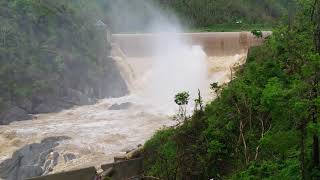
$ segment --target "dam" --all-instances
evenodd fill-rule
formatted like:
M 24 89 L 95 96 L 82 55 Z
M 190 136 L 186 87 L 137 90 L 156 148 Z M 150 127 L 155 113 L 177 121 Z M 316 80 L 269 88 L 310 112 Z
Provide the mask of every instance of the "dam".
M 14 122 L 8 125 L 0 126 L 0 179 L 24 179 L 30 177 L 77 169 L 92 166 L 98 167 L 102 164 L 112 161 L 114 156 L 121 154 L 143 143 L 151 137 L 155 131 L 163 127 L 175 125 L 171 117 L 178 110 L 173 101 L 174 94 L 184 90 L 190 92 L 192 99 L 199 88 L 207 100 L 214 99 L 215 95 L 209 91 L 209 83 L 216 82 L 223 84 L 228 83 L 233 77 L 233 69 L 245 63 L 249 47 L 261 45 L 270 32 L 264 32 L 264 38 L 257 38 L 249 32 L 237 32 L 225 33 L 192 33 L 170 34 L 114 34 L 111 39 L 112 49 L 110 60 L 117 62 L 120 71 L 128 86 L 130 93 L 125 97 L 104 99 L 93 105 L 75 107 L 55 113 L 33 115 L 32 119 L 26 121 Z
M 248 32 L 206 32 L 202 33 L 184 33 L 174 34 L 174 36 L 185 40 L 187 44 L 192 45 L 197 45 L 202 47 L 207 56 L 219 56 L 232 55 L 248 49 L 254 46 L 261 45 L 263 42 L 263 38 L 256 38 L 252 33 Z M 111 41 L 119 45 L 125 54 L 130 57 L 141 57 L 152 56 L 152 49 L 155 48 L 153 42 L 157 41 L 165 36 L 169 36 L 168 40 L 170 40 L 170 36 L 173 34 L 162 34 L 164 35 L 156 34 L 112 34 Z M 267 36 L 272 32 L 263 32 L 265 38 Z
M 162 98 L 173 97 L 174 93 L 187 90 L 194 94 L 200 89 L 206 97 L 210 96 L 209 88 L 209 84 L 213 82 L 218 82 L 221 84 L 227 83 L 230 79 L 232 75 L 232 70 L 245 62 L 249 47 L 258 46 L 262 44 L 265 38 L 271 34 L 271 32 L 263 32 L 263 38 L 256 38 L 251 32 L 207 32 L 205 33 L 180 33 L 146 34 L 113 34 L 111 38 L 112 44 L 112 55 L 121 69 L 122 76 L 126 80 L 130 90 L 135 93 L 141 89 L 141 84 L 145 89 L 151 81 L 161 82 L 168 82 L 157 88 L 167 87 L 164 89 L 171 89 L 171 91 L 164 94 Z M 148 75 L 156 77 L 146 80 Z M 153 84 L 148 86 L 154 87 L 158 85 Z M 189 84 L 194 87 L 188 87 L 185 84 Z M 156 95 L 160 96 L 163 90 Z M 148 94 L 144 90 L 143 94 Z M 171 78 L 182 76 L 175 79 Z

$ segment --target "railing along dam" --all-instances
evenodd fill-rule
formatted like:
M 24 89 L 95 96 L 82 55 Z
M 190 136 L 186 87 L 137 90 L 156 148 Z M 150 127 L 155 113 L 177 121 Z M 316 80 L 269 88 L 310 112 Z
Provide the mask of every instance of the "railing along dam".
M 181 33 L 177 35 L 182 39 L 186 40 L 189 45 L 198 45 L 202 47 L 205 52 L 208 56 L 223 56 L 235 54 L 242 52 L 248 49 L 253 46 L 257 46 L 262 44 L 265 37 L 269 36 L 272 32 L 263 32 L 263 38 L 259 38 L 255 37 L 252 33 L 248 32 L 206 32 L 202 33 Z M 153 42 L 158 40 L 163 37 L 163 35 L 155 34 L 113 34 L 111 38 L 113 43 L 117 44 L 125 55 L 131 57 L 146 57 L 151 55 L 152 51 L 155 47 Z

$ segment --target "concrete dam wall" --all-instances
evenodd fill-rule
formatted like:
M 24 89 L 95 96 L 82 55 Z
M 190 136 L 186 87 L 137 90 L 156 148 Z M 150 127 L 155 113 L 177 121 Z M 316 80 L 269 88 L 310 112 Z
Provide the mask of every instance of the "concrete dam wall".
M 117 62 L 123 78 L 126 80 L 130 93 L 146 85 L 143 81 L 148 76 L 157 77 L 146 81 L 162 82 L 166 75 L 168 80 L 175 76 L 184 75 L 178 78 L 174 79 L 170 82 L 156 88 L 162 88 L 169 89 L 176 85 L 177 87 L 168 91 L 180 91 L 192 88 L 191 86 L 197 87 L 207 94 L 209 89 L 207 85 L 213 82 L 218 82 L 221 84 L 227 83 L 231 78 L 230 71 L 245 62 L 248 50 L 251 47 L 261 45 L 272 32 L 263 32 L 263 37 L 259 38 L 255 36 L 250 32 L 206 32 L 202 33 L 161 33 L 157 34 L 153 33 L 147 34 L 114 34 L 111 36 L 112 50 L 112 55 Z M 182 74 L 181 70 L 190 72 L 187 74 Z M 170 97 L 173 95 L 168 93 L 165 94 Z M 176 84 L 181 81 L 181 86 Z M 185 85 L 190 83 L 190 88 Z M 175 72 L 180 72 L 177 74 L 171 74 Z M 193 77 L 199 77 L 198 79 Z M 163 78 L 158 77 L 163 76 Z
M 258 38 L 254 36 L 251 32 L 210 32 L 206 33 L 183 33 L 173 35 L 178 36 L 191 46 L 197 45 L 202 47 L 205 52 L 208 56 L 220 56 L 231 55 L 242 52 L 253 46 L 257 46 L 262 44 L 265 37 L 269 36 L 272 32 L 263 32 L 263 38 Z M 157 47 L 154 47 L 154 41 L 158 41 L 164 36 L 157 34 L 113 34 L 111 38 L 112 38 L 112 42 L 117 44 L 121 49 L 126 56 L 131 57 L 144 57 L 151 56 L 153 51 Z M 172 34 L 168 34 L 169 38 L 167 39 L 169 40 Z M 169 45 L 170 41 L 167 42 Z

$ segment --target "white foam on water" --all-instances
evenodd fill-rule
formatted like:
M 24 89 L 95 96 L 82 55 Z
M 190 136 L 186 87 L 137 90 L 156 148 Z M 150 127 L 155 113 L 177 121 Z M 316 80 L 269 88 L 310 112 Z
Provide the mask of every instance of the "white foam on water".
M 40 142 L 46 137 L 61 136 L 67 136 L 71 138 L 63 141 L 54 149 L 61 154 L 69 152 L 76 154 L 77 159 L 66 163 L 62 158 L 53 172 L 65 171 L 71 169 L 93 165 L 97 166 L 112 161 L 113 156 L 129 147 L 135 147 L 149 139 L 156 131 L 164 126 L 173 126 L 176 122 L 170 119 L 170 116 L 177 112 L 178 107 L 174 102 L 174 95 L 182 91 L 187 91 L 191 95 L 189 109 L 190 113 L 199 88 L 206 97 L 210 98 L 209 84 L 213 82 L 226 83 L 230 78 L 230 69 L 236 62 L 241 62 L 246 54 L 224 57 L 207 57 L 201 47 L 188 44 L 184 38 L 176 33 L 182 32 L 182 28 L 177 24 L 165 21 L 160 12 L 154 15 L 154 24 L 146 28 L 153 32 L 160 32 L 158 38 L 154 39 L 152 53 L 152 57 L 144 58 L 122 57 L 117 57 L 121 73 L 130 87 L 131 94 L 120 98 L 105 99 L 93 105 L 77 107 L 56 113 L 40 114 L 34 119 L 26 121 L 14 122 L 9 125 L 0 126 L 0 161 L 9 158 L 13 152 L 28 144 Z M 114 104 L 128 103 L 133 104 L 129 109 L 115 110 L 108 110 Z M 157 12 L 149 6 L 152 12 Z M 114 11 L 118 14 L 123 11 Z M 121 3 L 118 8 L 123 8 Z
M 189 51 L 183 50 L 175 56 L 165 56 L 169 58 L 158 57 L 154 59 L 154 67 L 151 72 L 149 68 L 141 72 L 141 77 L 144 81 L 137 90 L 130 95 L 118 98 L 105 99 L 94 105 L 76 107 L 56 113 L 43 114 L 37 115 L 37 119 L 11 123 L 10 125 L 0 126 L 0 161 L 10 157 L 12 153 L 27 144 L 39 142 L 46 137 L 59 136 L 67 136 L 72 138 L 59 143 L 61 144 L 55 149 L 61 153 L 71 152 L 77 155 L 77 159 L 67 163 L 61 160 L 53 172 L 94 165 L 98 166 L 101 164 L 112 161 L 112 158 L 124 149 L 130 147 L 135 147 L 139 144 L 142 144 L 153 135 L 155 131 L 165 126 L 171 126 L 177 123 L 169 118 L 173 113 L 177 112 L 178 106 L 174 104 L 174 94 L 182 90 L 189 91 L 192 95 L 190 102 L 193 102 L 192 98 L 196 97 L 197 89 L 206 88 L 208 91 L 208 86 L 209 82 L 214 81 L 225 83 L 230 77 L 229 68 L 239 62 L 241 62 L 245 55 L 238 55 L 227 57 L 213 57 L 205 58 L 202 51 L 197 47 L 190 47 Z M 129 109 L 117 110 L 108 110 L 108 108 L 114 104 L 125 103 L 129 101 L 132 105 Z M 164 60 L 163 64 L 158 61 Z

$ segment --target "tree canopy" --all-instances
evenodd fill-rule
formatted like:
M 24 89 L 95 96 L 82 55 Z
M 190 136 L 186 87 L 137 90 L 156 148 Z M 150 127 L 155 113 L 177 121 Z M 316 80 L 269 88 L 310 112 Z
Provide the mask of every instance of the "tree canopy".
M 159 131 L 145 146 L 145 155 L 146 173 L 164 179 L 256 179 L 319 179 L 319 122 L 319 87 L 320 74 L 319 27 L 320 21 L 316 20 L 320 14 L 320 1 L 302 0 L 297 2 L 293 17 L 286 17 L 282 23 L 276 28 L 263 46 L 251 49 L 246 64 L 236 73 L 236 78 L 220 91 L 218 98 L 207 105 L 202 113 L 196 113 L 181 125 Z M 166 146 L 166 152 L 170 152 L 170 157 L 162 151 Z M 213 84 L 215 90 L 218 84 Z

